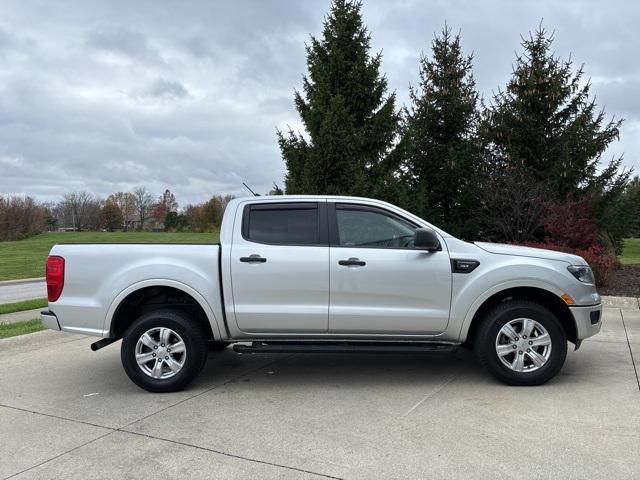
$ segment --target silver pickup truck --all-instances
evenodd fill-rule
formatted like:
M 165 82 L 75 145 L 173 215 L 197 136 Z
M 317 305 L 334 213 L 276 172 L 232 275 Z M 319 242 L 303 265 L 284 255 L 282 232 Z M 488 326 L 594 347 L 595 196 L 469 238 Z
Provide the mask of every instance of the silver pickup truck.
M 55 244 L 47 261 L 48 309 L 41 314 L 43 324 L 51 329 L 103 337 L 91 346 L 95 351 L 121 338 L 121 359 L 127 375 L 140 387 L 155 392 L 183 389 L 203 368 L 210 350 L 220 350 L 232 343 L 235 351 L 246 354 L 257 352 L 417 352 L 450 351 L 461 345 L 473 347 L 480 362 L 497 378 L 511 385 L 538 385 L 557 375 L 565 360 L 568 340 L 578 348 L 582 340 L 597 333 L 601 327 L 601 303 L 590 267 L 581 257 L 558 252 L 508 245 L 466 242 L 455 238 L 418 217 L 382 201 L 361 198 L 317 196 L 278 196 L 235 199 L 228 205 L 221 225 L 220 244 Z

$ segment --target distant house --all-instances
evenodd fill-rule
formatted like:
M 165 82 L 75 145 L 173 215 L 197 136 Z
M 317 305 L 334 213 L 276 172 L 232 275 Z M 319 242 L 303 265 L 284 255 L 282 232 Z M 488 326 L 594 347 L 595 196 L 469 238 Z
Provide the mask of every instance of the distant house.
M 135 215 L 127 220 L 127 230 L 139 230 L 137 229 L 156 231 L 164 231 L 164 223 L 152 215 L 145 218 L 144 225 L 141 225 L 140 217 L 139 215 Z

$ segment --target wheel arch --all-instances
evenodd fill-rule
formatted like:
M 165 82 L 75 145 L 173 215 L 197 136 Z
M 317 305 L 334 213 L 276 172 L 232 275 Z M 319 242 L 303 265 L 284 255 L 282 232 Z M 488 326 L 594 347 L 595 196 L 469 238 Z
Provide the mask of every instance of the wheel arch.
M 577 332 L 575 322 L 572 314 L 566 303 L 561 299 L 559 295 L 545 288 L 529 286 L 517 286 L 515 287 L 505 288 L 494 293 L 489 296 L 480 303 L 474 311 L 471 311 L 464 323 L 469 325 L 467 330 L 463 327 L 461 334 L 461 340 L 468 345 L 472 345 L 478 328 L 482 321 L 485 314 L 498 304 L 512 299 L 527 300 L 535 302 L 548 309 L 557 317 L 566 333 L 568 340 L 575 344 L 577 340 Z M 466 337 L 462 338 L 462 333 L 466 331 Z
M 183 283 L 167 279 L 155 279 L 142 281 L 130 286 L 121 292 L 113 301 L 108 309 L 103 328 L 110 338 L 120 338 L 128 326 L 143 313 L 157 309 L 172 308 L 190 313 L 193 318 L 204 330 L 211 340 L 220 340 L 221 336 L 217 318 L 205 298 L 194 289 Z

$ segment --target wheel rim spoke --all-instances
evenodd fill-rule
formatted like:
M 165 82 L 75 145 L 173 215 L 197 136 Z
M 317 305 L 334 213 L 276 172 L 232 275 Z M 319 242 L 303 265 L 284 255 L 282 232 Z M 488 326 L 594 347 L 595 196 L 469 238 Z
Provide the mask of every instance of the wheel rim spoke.
M 152 376 L 155 378 L 159 378 L 158 379 L 162 377 L 162 366 L 163 362 L 162 360 L 158 360 L 154 365 L 152 372 Z
M 501 330 L 501 334 L 502 333 L 508 337 L 511 341 L 515 341 L 518 336 L 518 335 L 514 329 L 510 324 L 506 324 Z
M 158 345 L 149 334 L 149 332 L 145 332 L 141 337 L 139 341 L 140 341 L 146 346 L 151 349 L 153 349 L 158 346 Z
M 532 346 L 536 347 L 539 346 L 547 346 L 551 344 L 551 340 L 550 336 L 546 333 L 535 337 L 531 338 Z
M 174 360 L 173 358 L 169 357 L 169 359 L 166 359 L 165 362 L 170 369 L 175 373 L 176 373 L 181 369 L 182 365 Z
M 526 354 L 532 361 L 538 368 L 546 363 L 546 359 L 541 355 L 537 352 L 535 350 L 531 349 L 530 351 L 526 352 Z
M 164 345 L 168 345 L 168 341 L 171 334 L 171 330 L 166 328 L 161 328 L 160 331 L 160 343 Z
M 523 370 L 524 364 L 524 356 L 521 354 L 516 354 L 514 359 L 511 363 L 511 368 L 516 371 L 520 372 Z
M 505 345 L 500 345 L 496 347 L 497 352 L 500 357 L 502 357 L 515 352 L 516 353 L 513 347 L 513 344 L 509 344 Z
M 185 346 L 184 342 L 180 341 L 170 345 L 171 352 L 172 354 L 176 353 L 180 353 L 185 351 Z
M 152 360 L 155 360 L 155 356 L 154 358 L 152 351 L 147 353 L 140 354 L 136 354 L 136 360 L 139 365 L 142 365 L 147 363 Z
M 530 319 L 524 318 L 522 324 L 522 329 L 521 334 L 524 336 L 530 336 L 532 331 L 533 331 L 534 325 L 534 321 Z

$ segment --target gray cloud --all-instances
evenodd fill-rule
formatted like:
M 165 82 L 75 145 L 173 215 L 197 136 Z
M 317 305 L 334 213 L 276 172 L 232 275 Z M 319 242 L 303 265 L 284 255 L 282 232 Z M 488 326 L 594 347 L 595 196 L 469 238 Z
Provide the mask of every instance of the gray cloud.
M 245 194 L 242 180 L 263 193 L 275 182 L 282 183 L 284 169 L 276 143 L 275 128 L 301 128 L 291 97 L 306 70 L 304 45 L 310 34 L 319 35 L 329 0 L 261 2 L 153 1 L 66 2 L 64 8 L 55 2 L 42 3 L 8 0 L 0 13 L 0 193 L 27 193 L 43 199 L 55 199 L 72 189 L 89 189 L 102 196 L 143 184 L 158 194 L 167 187 L 175 191 L 180 204 L 199 201 L 215 193 Z M 486 99 L 508 80 L 520 36 L 537 26 L 542 18 L 548 28 L 556 31 L 556 52 L 566 58 L 570 53 L 577 65 L 583 62 L 599 104 L 611 115 L 626 117 L 621 140 L 609 149 L 605 158 L 625 152 L 625 163 L 640 170 L 640 104 L 635 93 L 640 82 L 640 65 L 633 61 L 640 38 L 636 25 L 640 12 L 637 2 L 614 0 L 604 3 L 588 0 L 521 2 L 503 0 L 438 2 L 365 0 L 364 14 L 371 31 L 373 51 L 383 51 L 382 68 L 401 105 L 408 102 L 408 85 L 417 81 L 419 51 L 427 51 L 434 32 L 441 30 L 445 21 L 456 30 L 461 29 L 464 49 L 474 53 L 477 84 Z
M 112 53 L 124 55 L 136 60 L 153 63 L 163 62 L 157 50 L 150 45 L 145 35 L 139 32 L 133 31 L 121 26 L 105 30 L 101 29 L 88 32 L 87 37 L 87 45 L 96 49 Z
M 134 91 L 134 96 L 145 98 L 152 98 L 175 99 L 184 98 L 189 96 L 189 92 L 184 85 L 177 81 L 171 81 L 161 78 L 157 78 L 146 87 L 141 90 Z

